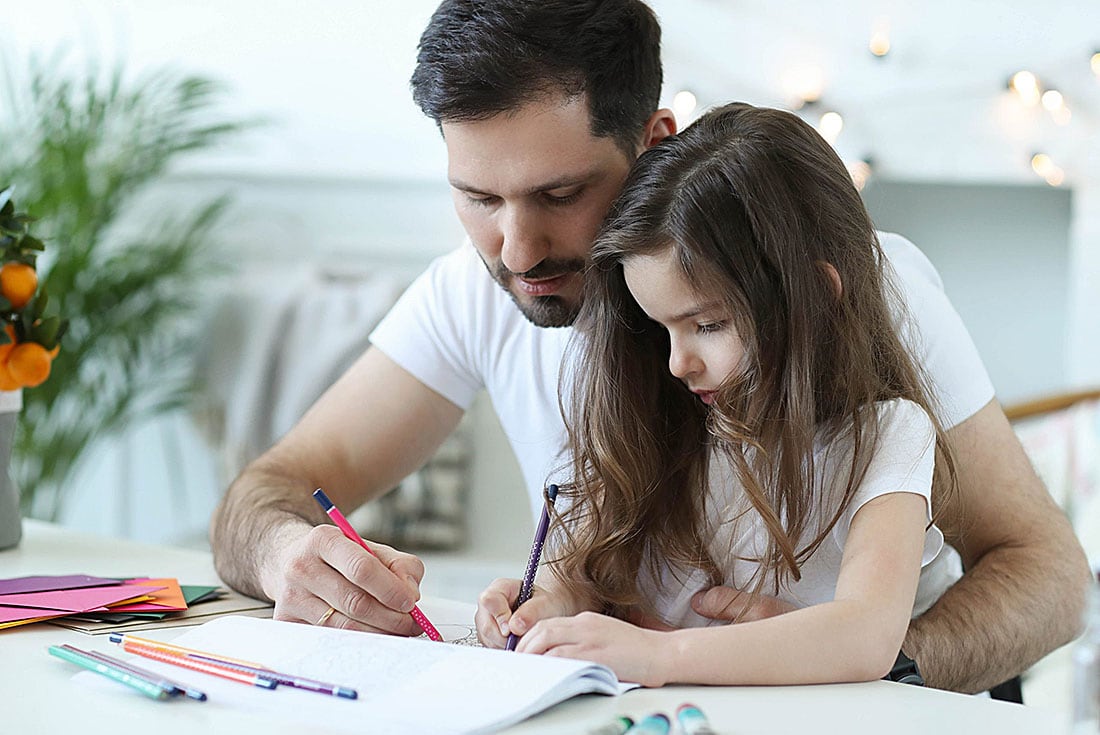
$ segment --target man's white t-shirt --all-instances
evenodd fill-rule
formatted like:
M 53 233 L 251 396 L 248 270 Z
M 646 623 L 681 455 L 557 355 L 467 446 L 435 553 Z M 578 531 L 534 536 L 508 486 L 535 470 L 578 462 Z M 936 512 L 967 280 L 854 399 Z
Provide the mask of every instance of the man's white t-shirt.
M 561 364 L 574 330 L 570 328 L 541 328 L 530 323 L 491 276 L 471 245 L 437 258 L 409 288 L 369 337 L 375 346 L 414 377 L 461 408 L 468 409 L 480 389 L 486 389 L 523 473 L 533 518 L 541 512 L 543 488 L 550 479 L 563 479 L 565 431 L 558 400 L 558 384 Z M 897 308 L 901 330 L 930 379 L 939 408 L 939 420 L 948 429 L 971 416 L 992 399 L 994 390 L 967 330 L 947 298 L 939 274 L 919 249 L 900 235 L 879 232 L 880 241 L 906 306 Z M 935 561 L 924 567 L 958 578 L 958 555 L 946 544 Z

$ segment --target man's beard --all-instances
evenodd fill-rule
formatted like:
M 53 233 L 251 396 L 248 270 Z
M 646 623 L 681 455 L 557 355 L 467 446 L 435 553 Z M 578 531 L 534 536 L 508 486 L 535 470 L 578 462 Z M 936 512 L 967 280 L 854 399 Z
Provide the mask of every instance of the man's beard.
M 508 294 L 521 312 L 530 322 L 539 327 L 564 327 L 572 325 L 580 311 L 580 303 L 570 303 L 560 295 L 537 296 L 528 301 L 523 300 L 510 287 L 514 278 L 544 279 L 583 271 L 585 263 L 581 259 L 551 261 L 543 260 L 530 270 L 520 274 L 516 274 L 507 269 L 499 259 L 492 266 L 482 258 L 491 276 Z

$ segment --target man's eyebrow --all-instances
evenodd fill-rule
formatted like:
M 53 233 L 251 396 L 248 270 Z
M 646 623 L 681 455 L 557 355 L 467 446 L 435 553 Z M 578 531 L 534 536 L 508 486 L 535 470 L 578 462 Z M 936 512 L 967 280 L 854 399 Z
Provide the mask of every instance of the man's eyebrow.
M 541 192 L 581 185 L 588 183 L 598 176 L 599 171 L 591 171 L 576 175 L 564 176 L 556 179 L 540 183 L 525 190 L 522 195 L 528 195 L 537 194 Z M 456 178 L 452 178 L 448 181 L 452 187 L 464 192 L 485 196 L 494 196 L 493 192 L 486 192 L 473 185 Z

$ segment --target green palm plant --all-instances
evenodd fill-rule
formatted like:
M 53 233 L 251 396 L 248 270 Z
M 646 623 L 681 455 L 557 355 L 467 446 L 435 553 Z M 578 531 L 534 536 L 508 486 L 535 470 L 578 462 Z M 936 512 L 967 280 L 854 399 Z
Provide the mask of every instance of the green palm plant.
M 24 394 L 24 409 L 13 447 L 12 475 L 22 489 L 22 507 L 29 516 L 57 519 L 75 469 L 93 444 L 137 422 L 185 404 L 192 390 L 188 360 L 197 337 L 196 309 L 212 275 L 220 268 L 211 238 L 228 205 L 224 197 L 211 198 L 188 210 L 142 217 L 134 203 L 183 155 L 209 148 L 244 128 L 248 123 L 217 120 L 212 109 L 223 89 L 211 80 L 163 69 L 127 83 L 120 67 L 105 76 L 90 68 L 81 79 L 59 73 L 59 65 L 30 62 L 25 83 L 6 78 L 9 116 L 0 118 L 0 184 L 14 184 L 22 209 L 36 218 L 36 234 L 49 244 L 39 264 L 41 278 L 70 324 L 48 381 Z M 127 236 L 119 225 L 122 219 L 139 235 Z

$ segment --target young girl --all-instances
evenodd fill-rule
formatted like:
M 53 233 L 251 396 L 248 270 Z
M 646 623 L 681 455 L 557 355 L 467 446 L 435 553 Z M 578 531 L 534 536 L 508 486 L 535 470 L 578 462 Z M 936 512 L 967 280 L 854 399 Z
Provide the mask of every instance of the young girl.
M 927 608 L 955 578 L 931 573 L 917 594 L 921 571 L 944 546 L 931 514 L 953 485 L 953 468 L 920 375 L 892 322 L 890 281 L 872 224 L 841 160 L 813 129 L 789 112 L 731 104 L 706 114 L 680 136 L 667 139 L 640 156 L 595 246 L 577 327 L 585 357 L 564 394 L 575 481 L 566 489 L 549 574 L 537 594 L 513 616 L 498 610 L 511 587 L 490 588 L 482 597 L 478 631 L 485 642 L 497 646 L 508 631 L 522 633 L 518 651 L 588 659 L 610 665 L 621 679 L 647 684 L 791 684 L 872 680 L 891 671 L 912 615 Z M 730 617 L 745 613 L 761 594 L 779 598 L 793 612 L 714 628 L 689 608 L 692 595 L 716 584 L 744 591 Z

